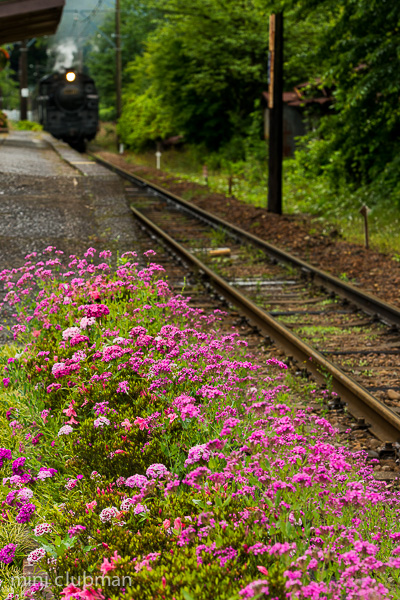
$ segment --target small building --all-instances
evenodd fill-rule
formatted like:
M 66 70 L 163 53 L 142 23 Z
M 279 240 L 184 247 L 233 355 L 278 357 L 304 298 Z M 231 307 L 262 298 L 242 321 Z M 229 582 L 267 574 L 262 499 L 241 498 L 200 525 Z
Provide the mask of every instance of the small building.
M 327 113 L 332 103 L 332 97 L 330 91 L 325 88 L 320 88 L 317 81 L 314 83 L 303 83 L 293 88 L 293 91 L 283 92 L 283 153 L 284 157 L 289 157 L 293 156 L 296 148 L 296 138 L 303 136 L 309 131 L 315 129 L 321 117 Z M 269 92 L 263 92 L 264 108 L 264 131 L 265 139 L 269 139 L 269 111 L 268 106 Z

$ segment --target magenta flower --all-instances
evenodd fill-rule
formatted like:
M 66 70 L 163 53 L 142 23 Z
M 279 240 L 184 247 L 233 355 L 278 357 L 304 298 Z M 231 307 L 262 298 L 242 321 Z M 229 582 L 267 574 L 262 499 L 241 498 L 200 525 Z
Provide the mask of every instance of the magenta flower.
M 118 384 L 118 386 L 116 392 L 121 393 L 128 393 L 130 388 L 129 389 L 129 385 L 128 381 L 123 381 Z
M 18 513 L 16 517 L 16 521 L 19 523 L 25 523 L 29 522 L 32 516 L 36 509 L 36 507 L 34 504 L 26 503 L 21 508 Z
M 85 316 L 91 318 L 89 317 L 99 318 L 103 316 L 105 316 L 109 314 L 109 308 L 103 304 L 91 304 L 89 305 L 84 305 L 80 306 L 78 310 L 81 310 L 85 312 Z
M 15 555 L 17 547 L 15 544 L 9 543 L 11 544 L 8 544 L 0 550 L 0 562 L 4 564 L 10 564 L 13 562 Z
M 167 476 L 169 473 L 168 469 L 162 464 L 156 463 L 151 465 L 150 465 L 146 471 L 146 473 L 147 477 L 154 478 L 161 478 Z
M 136 474 L 126 479 L 125 484 L 127 487 L 131 487 L 131 488 L 135 487 L 142 488 L 148 483 L 148 478 L 142 475 Z
M 128 419 L 125 419 L 125 420 L 121 422 L 121 426 L 126 430 L 129 431 L 133 426 Z
M 69 537 L 71 538 L 78 534 L 81 530 L 82 531 L 86 530 L 86 527 L 78 524 L 69 529 L 68 530 Z
M 4 448 L 0 448 L 0 469 L 3 465 L 5 460 L 10 460 L 12 459 L 12 455 L 11 450 Z

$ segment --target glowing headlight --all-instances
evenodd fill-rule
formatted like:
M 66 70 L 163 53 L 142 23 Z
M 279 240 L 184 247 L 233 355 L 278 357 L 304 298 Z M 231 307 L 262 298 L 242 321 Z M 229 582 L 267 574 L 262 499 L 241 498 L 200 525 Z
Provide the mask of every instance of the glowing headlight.
M 73 72 L 69 72 L 66 74 L 66 78 L 68 82 L 73 82 L 75 80 L 76 76 L 77 75 Z

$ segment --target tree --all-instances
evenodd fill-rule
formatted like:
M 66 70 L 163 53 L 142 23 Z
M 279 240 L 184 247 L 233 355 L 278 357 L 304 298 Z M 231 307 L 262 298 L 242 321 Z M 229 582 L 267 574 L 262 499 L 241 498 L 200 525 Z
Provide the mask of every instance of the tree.
M 272 1 L 265 0 L 191 0 L 190 5 L 184 0 L 153 0 L 156 28 L 147 38 L 144 52 L 128 65 L 124 76 L 131 76 L 125 90 L 125 98 L 129 106 L 129 118 L 124 118 L 123 128 L 125 139 L 138 139 L 129 134 L 129 128 L 139 127 L 144 137 L 146 128 L 141 120 L 143 113 L 139 110 L 135 117 L 133 106 L 139 107 L 141 94 L 147 94 L 143 100 L 147 103 L 152 95 L 157 98 L 157 105 L 171 119 L 170 128 L 175 134 L 182 133 L 189 142 L 205 144 L 209 149 L 217 149 L 234 138 L 242 139 L 247 135 L 255 105 L 268 85 L 268 31 L 269 15 L 273 10 Z M 323 21 L 323 15 L 309 15 L 307 24 L 298 20 L 294 9 L 290 9 L 285 16 L 286 38 L 289 51 L 285 69 L 285 78 L 287 90 L 315 72 L 308 57 L 318 31 L 314 24 Z M 262 128 L 258 135 L 262 138 Z M 149 140 L 153 133 L 149 131 Z
M 2 105 L 0 109 L 13 109 L 19 107 L 19 87 L 17 83 L 13 78 L 14 73 L 8 65 L 4 70 L 0 72 L 0 94 L 2 98 Z
M 194 142 L 204 142 L 211 148 L 216 147 L 234 133 L 234 127 L 246 129 L 246 117 L 252 111 L 255 99 L 261 96 L 267 65 L 267 42 L 268 36 L 265 11 L 258 9 L 252 1 L 248 2 L 205 0 L 194 0 L 188 5 L 182 0 L 167 0 L 163 5 L 164 17 L 156 30 L 147 41 L 145 54 L 142 58 L 142 70 L 136 64 L 135 75 L 141 74 L 142 79 L 135 87 L 150 84 L 163 106 L 169 107 L 176 131 L 184 133 L 187 139 Z
M 90 74 L 94 79 L 99 92 L 101 110 L 108 119 L 114 119 L 116 114 L 115 109 L 116 102 L 115 81 L 115 13 L 111 10 L 94 37 L 89 40 L 87 55 L 87 62 Z M 154 9 L 148 8 L 146 4 L 140 0 L 121 0 L 121 35 L 123 72 L 128 63 L 144 51 L 144 43 L 150 31 L 154 30 Z M 127 77 L 123 74 L 123 86 L 127 81 Z
M 398 78 L 400 67 L 400 3 L 381 0 L 338 0 L 333 1 L 300 0 L 297 4 L 303 14 L 308 15 L 327 10 L 331 15 L 330 22 L 316 49 L 319 54 L 324 57 L 322 73 L 323 81 L 334 88 L 334 113 L 323 120 L 318 132 L 318 139 L 312 141 L 311 146 L 315 150 L 313 164 L 331 173 L 333 181 L 344 173 L 349 181 L 360 184 L 373 182 L 384 170 L 398 172 L 397 158 L 400 150 L 400 85 Z

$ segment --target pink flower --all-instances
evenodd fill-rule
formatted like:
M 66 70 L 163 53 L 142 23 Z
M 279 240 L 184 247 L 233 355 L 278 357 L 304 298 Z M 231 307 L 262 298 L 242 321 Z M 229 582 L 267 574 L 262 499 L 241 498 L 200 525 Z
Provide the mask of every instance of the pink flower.
M 89 512 L 89 510 L 94 510 L 94 509 L 97 505 L 97 501 L 95 500 L 91 501 L 93 502 L 87 503 L 86 504 L 86 512 Z
M 109 561 L 107 558 L 103 558 L 103 562 L 101 566 L 100 565 L 100 570 L 104 576 L 110 571 L 115 569 L 116 568 L 115 565 L 110 562 Z
M 63 600 L 68 600 L 69 598 L 73 598 L 75 593 L 80 593 L 82 590 L 71 583 L 61 591 L 61 595 L 65 595 L 65 599 Z
M 125 419 L 122 423 L 121 421 L 121 426 L 125 429 L 129 431 L 130 428 L 133 427 L 133 426 L 128 419 Z
M 68 407 L 68 408 L 63 410 L 62 412 L 66 414 L 66 416 L 70 417 L 73 416 L 77 416 L 77 414 L 73 408 L 74 401 L 72 401 Z
M 70 425 L 74 424 L 78 424 L 78 421 L 72 416 L 67 422 L 67 424 L 71 424 Z
M 267 575 L 268 575 L 268 571 L 265 567 L 261 566 L 257 566 L 257 568 L 262 574 Z
M 100 590 L 86 589 L 80 593 L 80 598 L 87 600 L 104 600 L 105 598 L 103 594 L 102 594 Z
M 43 410 L 41 413 L 41 417 L 44 423 L 45 424 L 46 424 L 48 419 L 47 419 L 50 412 L 49 410 Z
M 172 522 L 168 519 L 166 519 L 163 521 L 163 525 L 164 529 L 168 529 L 170 527 L 171 523 Z
M 180 518 L 179 517 L 174 520 L 174 529 L 179 530 L 182 528 L 183 524 Z
M 139 425 L 140 430 L 147 429 L 148 429 L 148 426 L 145 419 L 140 417 L 137 417 L 134 422 L 135 425 Z

